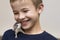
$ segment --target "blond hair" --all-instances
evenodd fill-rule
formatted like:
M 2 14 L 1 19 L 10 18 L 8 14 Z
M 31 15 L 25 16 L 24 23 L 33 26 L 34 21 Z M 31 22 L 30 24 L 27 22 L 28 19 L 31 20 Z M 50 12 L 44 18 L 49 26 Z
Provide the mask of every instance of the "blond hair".
M 37 8 L 40 3 L 42 3 L 42 0 L 31 0 L 34 6 Z M 10 0 L 10 2 L 13 2 L 17 0 L 15 0 Z

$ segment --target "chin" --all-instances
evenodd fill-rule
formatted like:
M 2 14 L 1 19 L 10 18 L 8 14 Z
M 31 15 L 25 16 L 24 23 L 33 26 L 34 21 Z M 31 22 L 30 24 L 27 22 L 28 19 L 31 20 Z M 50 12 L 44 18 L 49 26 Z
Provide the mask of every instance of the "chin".
M 26 25 L 28 26 L 22 26 L 22 29 L 25 30 L 29 30 L 33 27 L 30 25 Z
M 21 28 L 24 30 L 26 30 L 30 28 L 30 27 L 25 26 Z
M 35 24 L 31 22 L 27 24 L 28 25 L 22 26 L 20 27 L 24 30 L 31 30 L 34 25 Z

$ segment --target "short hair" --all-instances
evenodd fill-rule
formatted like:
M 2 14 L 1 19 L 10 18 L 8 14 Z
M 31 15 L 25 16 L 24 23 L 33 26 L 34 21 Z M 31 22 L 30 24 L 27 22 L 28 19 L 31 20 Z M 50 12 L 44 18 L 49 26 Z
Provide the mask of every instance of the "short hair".
M 38 7 L 41 2 L 42 4 L 42 0 L 32 0 L 33 4 L 36 8 Z
M 40 3 L 42 3 L 42 0 L 31 0 L 34 6 L 37 8 Z M 10 2 L 13 2 L 17 0 L 15 0 L 10 0 Z

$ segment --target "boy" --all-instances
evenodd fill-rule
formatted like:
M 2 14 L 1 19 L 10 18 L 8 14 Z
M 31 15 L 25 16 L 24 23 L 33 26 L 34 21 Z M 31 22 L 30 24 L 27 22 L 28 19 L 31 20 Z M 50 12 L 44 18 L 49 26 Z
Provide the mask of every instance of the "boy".
M 14 16 L 14 17 L 16 21 L 17 22 L 21 24 L 21 30 L 22 28 L 23 32 L 18 32 L 17 34 L 17 38 L 15 38 L 15 31 L 11 30 L 6 31 L 3 36 L 2 40 L 57 40 L 57 39 L 45 31 L 41 29 L 40 22 L 39 24 L 39 19 L 40 15 L 43 10 L 44 4 L 43 6 L 42 0 L 10 0 L 10 3 L 13 10 Z

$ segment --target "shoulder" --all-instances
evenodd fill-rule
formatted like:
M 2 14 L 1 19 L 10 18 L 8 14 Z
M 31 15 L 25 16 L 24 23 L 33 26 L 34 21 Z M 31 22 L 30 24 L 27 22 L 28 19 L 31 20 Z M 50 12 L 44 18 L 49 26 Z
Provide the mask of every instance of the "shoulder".
M 3 33 L 6 34 L 10 34 L 15 32 L 11 29 L 8 30 Z
M 55 37 L 49 33 L 45 31 L 44 30 L 43 37 L 44 35 L 44 39 L 53 40 L 57 40 L 56 37 Z
M 11 29 L 10 29 L 6 31 L 5 31 L 2 38 L 3 40 L 8 39 L 11 37 L 14 37 L 15 36 L 15 32 Z

